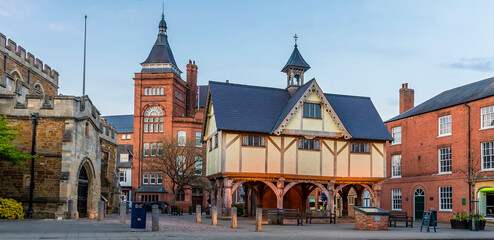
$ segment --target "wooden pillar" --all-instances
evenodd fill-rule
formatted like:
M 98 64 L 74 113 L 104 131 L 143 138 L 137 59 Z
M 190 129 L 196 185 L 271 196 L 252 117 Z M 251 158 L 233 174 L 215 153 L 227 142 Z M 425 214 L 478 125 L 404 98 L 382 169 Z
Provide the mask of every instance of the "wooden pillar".
M 231 210 L 232 200 L 232 187 L 233 181 L 230 179 L 225 178 L 224 181 L 224 191 L 225 207 L 226 209 L 225 214 L 229 216 L 228 211 Z
M 277 182 L 277 190 L 276 194 L 277 200 L 277 208 L 279 209 L 283 209 L 284 191 L 284 187 L 285 185 L 284 180 L 285 180 L 282 176 Z
M 329 196 L 327 196 L 328 202 L 327 206 L 327 210 L 335 211 L 334 202 L 335 196 L 336 194 L 334 192 L 334 185 L 335 181 L 333 180 L 329 182 L 327 187 L 329 194 Z
M 380 182 L 379 183 L 375 183 L 372 188 L 374 192 L 374 199 L 373 203 L 375 207 L 381 207 L 381 194 L 382 186 Z
M 252 210 L 251 205 L 252 205 L 251 201 L 252 197 L 251 198 L 252 191 L 251 189 L 246 186 L 245 185 L 246 191 L 245 190 L 246 194 L 246 198 L 245 200 L 246 206 L 246 210 L 247 216 L 251 217 L 252 215 Z

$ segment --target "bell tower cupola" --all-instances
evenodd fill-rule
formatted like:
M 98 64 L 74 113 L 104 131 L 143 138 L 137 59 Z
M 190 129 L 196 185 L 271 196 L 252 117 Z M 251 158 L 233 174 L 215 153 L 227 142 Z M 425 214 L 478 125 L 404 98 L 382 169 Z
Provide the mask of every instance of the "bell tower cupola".
M 291 87 L 297 88 L 304 84 L 304 74 L 310 67 L 308 63 L 304 60 L 298 49 L 297 41 L 298 37 L 295 33 L 294 38 L 295 42 L 294 49 L 288 61 L 281 71 L 287 74 L 287 88 L 293 88 Z

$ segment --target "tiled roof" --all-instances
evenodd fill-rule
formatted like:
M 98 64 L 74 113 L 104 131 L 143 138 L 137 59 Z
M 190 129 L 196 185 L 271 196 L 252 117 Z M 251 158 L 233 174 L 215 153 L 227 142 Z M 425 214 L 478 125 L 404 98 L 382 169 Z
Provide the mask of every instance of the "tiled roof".
M 133 145 L 117 145 L 117 168 L 132 168 L 133 160 Z M 126 162 L 121 162 L 120 154 L 128 154 L 128 161 Z
M 466 103 L 488 97 L 494 96 L 494 78 L 489 78 L 445 91 L 415 107 L 408 110 L 386 121 L 386 122 L 390 122 L 438 110 L 449 107 Z
M 152 49 L 147 58 L 143 63 L 170 63 L 174 65 L 175 66 L 177 66 L 170 46 L 168 42 L 167 35 L 162 33 L 159 33 L 156 41 Z
M 101 116 L 108 122 L 113 125 L 117 133 L 129 133 L 133 132 L 134 119 L 134 115 L 114 115 L 112 116 Z
M 211 100 L 213 104 L 217 127 L 218 129 L 225 130 L 252 132 L 259 132 L 271 134 L 274 129 L 284 118 L 298 100 L 309 85 L 316 80 L 311 80 L 304 85 L 291 97 L 286 89 L 282 89 L 252 86 L 228 83 L 214 82 L 209 82 L 210 88 Z M 385 140 L 393 140 L 382 121 L 370 98 L 329 94 L 324 94 L 344 125 L 353 138 L 362 139 Z
M 143 185 L 137 189 L 136 192 L 141 193 L 168 193 L 168 192 L 163 186 L 159 185 Z
M 309 69 L 310 67 L 308 63 L 304 60 L 298 49 L 296 45 L 289 59 L 286 64 L 283 68 L 282 71 L 283 71 L 289 66 L 293 66 L 305 68 Z

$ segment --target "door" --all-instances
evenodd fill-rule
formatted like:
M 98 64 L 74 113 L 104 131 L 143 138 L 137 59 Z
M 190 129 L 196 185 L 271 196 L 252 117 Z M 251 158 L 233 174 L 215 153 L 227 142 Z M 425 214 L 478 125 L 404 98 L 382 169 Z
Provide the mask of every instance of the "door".
M 83 218 L 87 217 L 87 208 L 88 188 L 88 179 L 86 170 L 84 166 L 83 166 L 79 174 L 78 187 L 78 188 L 77 209 L 79 213 L 79 218 Z
M 414 213 L 415 219 L 416 221 L 420 221 L 422 220 L 425 207 L 425 193 L 423 189 L 419 188 L 415 190 L 414 197 Z

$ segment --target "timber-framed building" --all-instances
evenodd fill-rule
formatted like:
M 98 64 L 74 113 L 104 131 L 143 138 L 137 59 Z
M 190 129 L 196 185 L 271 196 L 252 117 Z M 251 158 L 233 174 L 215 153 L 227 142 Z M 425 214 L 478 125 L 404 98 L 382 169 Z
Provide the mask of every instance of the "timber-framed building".
M 349 193 L 356 194 L 355 205 L 363 205 L 364 193 L 371 196 L 367 203 L 379 207 L 380 197 L 381 181 L 385 179 L 385 144 L 392 139 L 370 98 L 366 97 L 340 95 L 324 93 L 315 79 L 304 83 L 304 74 L 310 67 L 301 55 L 296 44 L 292 54 L 282 70 L 287 76 L 287 87 L 283 89 L 215 82 L 210 82 L 205 122 L 203 129 L 203 141 L 207 142 L 207 157 L 206 174 L 211 184 L 211 204 L 222 209 L 230 209 L 232 204 L 232 196 L 239 196 L 234 192 L 242 190 L 245 194 L 244 200 L 248 214 L 252 214 L 255 208 L 297 208 L 304 212 L 308 205 L 308 197 L 317 189 L 327 200 L 321 207 L 338 210 L 340 215 L 349 215 Z

